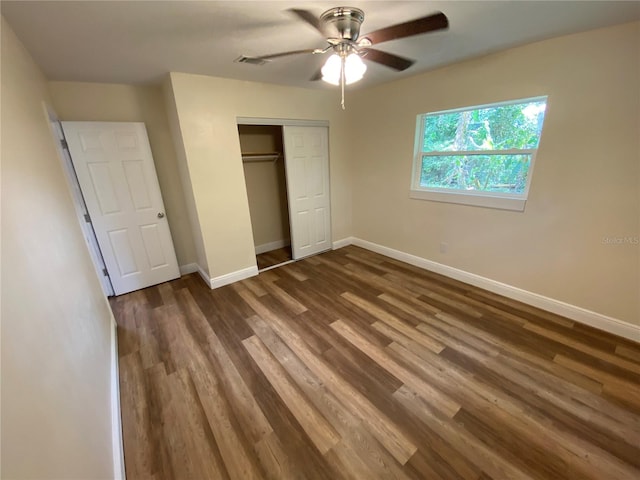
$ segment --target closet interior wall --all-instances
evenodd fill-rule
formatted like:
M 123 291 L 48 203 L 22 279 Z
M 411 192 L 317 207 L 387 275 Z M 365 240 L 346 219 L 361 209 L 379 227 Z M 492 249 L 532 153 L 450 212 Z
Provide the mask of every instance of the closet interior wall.
M 284 157 L 283 148 L 283 135 L 281 126 L 252 125 L 238 125 L 241 150 L 253 232 L 254 243 L 257 255 L 263 253 L 290 245 L 290 230 Z

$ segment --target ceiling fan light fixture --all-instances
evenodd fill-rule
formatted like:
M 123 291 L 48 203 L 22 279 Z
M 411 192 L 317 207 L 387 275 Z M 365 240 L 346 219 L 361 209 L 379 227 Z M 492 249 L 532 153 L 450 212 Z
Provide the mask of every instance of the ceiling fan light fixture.
M 344 65 L 345 83 L 348 85 L 356 82 L 362 79 L 367 68 L 359 55 L 355 53 L 351 53 L 344 59 Z M 322 74 L 322 80 L 333 85 L 340 85 L 341 71 L 343 67 L 343 61 L 339 54 L 332 54 L 327 60 L 321 70 Z

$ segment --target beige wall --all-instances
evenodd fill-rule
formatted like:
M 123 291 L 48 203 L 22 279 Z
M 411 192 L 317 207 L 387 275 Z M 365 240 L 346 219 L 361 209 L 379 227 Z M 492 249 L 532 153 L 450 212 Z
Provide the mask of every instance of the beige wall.
M 47 82 L 6 22 L 2 19 L 1 93 L 2 97 L 1 194 L 2 216 L 1 373 L 2 383 L 1 436 L 2 478 L 19 479 L 27 478 L 104 479 L 114 477 L 111 436 L 110 345 L 112 316 L 99 284 L 84 241 L 43 108 L 43 101 L 50 102 Z
M 350 97 L 350 130 L 355 144 L 353 210 L 355 236 L 635 324 L 640 324 L 640 245 L 605 245 L 603 239 L 615 237 L 639 237 L 640 214 L 640 32 L 638 23 L 562 37 L 509 50 L 378 87 L 359 91 Z M 520 98 L 549 94 L 547 114 L 528 201 L 523 213 L 409 199 L 416 114 Z M 449 252 L 443 255 L 439 250 L 441 241 L 449 244 Z
M 210 277 L 207 257 L 202 234 L 202 230 L 194 193 L 191 181 L 191 176 L 188 163 L 186 159 L 182 130 L 177 113 L 177 109 L 172 86 L 168 75 L 162 84 L 162 88 L 171 134 L 176 155 L 176 159 L 179 175 L 179 179 L 182 186 L 192 240 L 195 248 L 196 258 L 196 262 L 201 273 Z
M 330 161 L 332 228 L 334 240 L 351 234 L 351 189 L 348 153 L 349 139 L 346 133 L 346 116 L 339 108 L 339 99 L 336 91 L 317 91 L 172 72 L 165 88 L 176 109 L 170 115 L 176 148 L 180 151 L 178 157 L 185 162 L 193 190 L 195 207 L 201 227 L 201 238 L 208 261 L 209 273 L 213 278 L 255 266 L 254 246 L 237 129 L 237 117 L 283 118 L 296 119 L 326 120 L 330 121 Z
M 184 265 L 196 262 L 196 255 L 187 213 L 182 185 L 179 178 L 176 156 L 172 141 L 161 86 L 143 86 L 74 82 L 49 82 L 54 109 L 61 120 L 78 121 L 100 121 L 141 122 L 145 123 L 161 189 L 171 232 L 179 265 Z
M 275 242 L 285 244 L 290 242 L 290 232 L 284 160 L 282 156 L 283 148 L 282 128 L 278 126 L 246 125 L 239 125 L 239 136 L 242 153 L 279 153 L 281 157 L 274 161 L 244 162 L 243 167 L 251 219 L 254 243 L 256 247 Z

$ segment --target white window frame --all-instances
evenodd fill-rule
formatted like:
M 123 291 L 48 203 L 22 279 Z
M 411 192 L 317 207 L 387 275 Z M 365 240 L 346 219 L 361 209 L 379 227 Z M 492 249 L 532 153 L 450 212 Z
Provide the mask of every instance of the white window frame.
M 497 107 L 544 100 L 548 104 L 548 96 L 539 96 L 514 100 L 426 113 L 417 115 L 416 123 L 412 177 L 409 198 L 416 199 L 475 206 L 517 211 L 524 211 L 534 170 L 536 156 L 538 149 L 479 150 L 475 151 L 450 151 L 424 152 L 422 148 L 426 117 L 430 116 L 468 111 L 492 107 Z M 505 155 L 511 154 L 531 155 L 531 159 L 524 191 L 520 194 L 499 192 L 488 192 L 476 190 L 461 190 L 420 186 L 423 157 L 434 156 Z M 539 137 L 542 138 L 542 129 Z

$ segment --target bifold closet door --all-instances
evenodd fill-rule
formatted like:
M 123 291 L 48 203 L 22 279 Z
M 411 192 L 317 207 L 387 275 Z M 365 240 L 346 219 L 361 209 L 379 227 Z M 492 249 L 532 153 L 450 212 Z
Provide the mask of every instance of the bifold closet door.
M 293 258 L 298 259 L 331 249 L 331 226 L 329 180 L 328 127 L 315 127 L 283 126 L 283 133 L 292 243 Z

